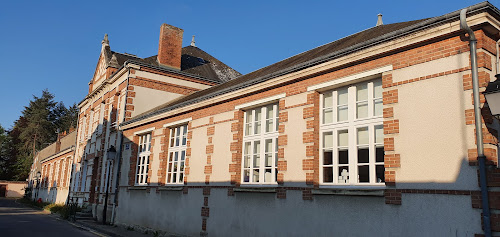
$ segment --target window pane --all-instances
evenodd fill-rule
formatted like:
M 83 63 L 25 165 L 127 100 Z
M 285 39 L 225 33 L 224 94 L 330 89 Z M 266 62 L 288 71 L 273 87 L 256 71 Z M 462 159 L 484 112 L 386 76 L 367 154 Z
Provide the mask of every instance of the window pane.
M 261 128 L 261 121 L 257 121 L 259 122 L 255 122 L 254 130 L 254 134 L 260 134 Z
M 381 100 L 377 100 L 375 101 L 374 102 L 374 116 L 381 116 L 383 113 L 383 105 Z
M 273 130 L 273 126 L 274 128 L 273 123 L 273 119 L 269 119 L 267 120 L 266 121 L 266 132 L 272 132 Z
M 252 110 L 248 111 L 246 111 L 246 121 L 244 122 L 248 123 L 252 122 L 252 112 L 251 114 Z
M 385 182 L 385 178 L 384 174 L 385 170 L 384 165 L 376 165 L 376 175 L 377 179 L 376 181 L 377 183 L 381 183 Z
M 250 142 L 246 142 L 245 145 L 244 150 L 244 154 L 247 155 L 248 155 L 250 151 L 251 143 Z
M 262 117 L 262 108 L 257 108 L 259 109 L 255 109 L 255 122 L 260 121 Z
M 363 166 L 358 166 L 358 182 L 361 183 L 368 183 L 369 181 L 369 166 L 367 165 Z
M 357 91 L 356 96 L 356 100 L 359 101 L 363 101 L 368 99 L 368 93 L 367 84 L 365 83 L 366 84 L 357 85 L 356 88 Z
M 376 147 L 376 162 L 384 162 L 384 147 Z
M 331 165 L 332 163 L 333 158 L 333 154 L 332 150 L 325 150 L 323 153 L 323 165 Z
M 252 130 L 252 125 L 253 124 L 250 123 L 246 124 L 245 131 L 245 135 L 250 135 Z
M 339 150 L 338 153 L 338 164 L 346 164 L 350 163 L 348 161 L 348 150 Z
M 253 182 L 259 182 L 259 171 L 258 169 L 254 169 L 253 172 Z
M 324 167 L 323 170 L 323 182 L 328 183 L 332 183 L 333 181 L 333 167 Z
M 250 156 L 244 156 L 244 168 L 250 168 Z
M 323 95 L 323 108 L 331 108 L 333 105 L 333 99 L 332 92 L 328 92 Z
M 324 132 L 323 139 L 323 148 L 332 148 L 333 146 L 333 136 L 332 132 L 326 132 L 325 134 Z
M 348 183 L 349 181 L 349 167 L 344 166 L 342 167 L 338 167 L 338 183 Z
M 374 127 L 375 129 L 375 143 L 383 143 L 384 136 L 383 129 L 383 125 L 378 125 Z
M 337 105 L 343 105 L 347 104 L 348 98 L 348 90 L 349 89 L 345 88 L 337 91 Z
M 243 178 L 244 182 L 249 182 L 249 179 L 250 175 L 249 177 L 250 170 L 244 170 L 244 177 Z
M 348 130 L 339 130 L 338 133 L 338 146 L 344 147 L 342 146 L 348 146 Z
M 382 96 L 383 89 L 382 86 L 382 81 L 380 80 L 378 80 L 373 82 L 374 92 L 374 98 L 381 98 Z
M 267 110 L 266 117 L 266 119 L 270 119 L 274 117 L 274 114 L 273 105 L 268 105 L 270 106 L 266 106 Z
M 366 103 L 358 103 L 356 109 L 357 118 L 364 118 L 368 117 L 368 104 Z
M 368 128 L 367 127 L 357 128 L 357 144 L 359 145 L 368 144 L 369 142 Z
M 358 148 L 358 163 L 368 163 L 369 161 L 369 148 L 367 147 L 365 148 Z
M 260 167 L 260 141 L 256 141 L 254 142 L 253 157 L 253 167 L 256 168 Z
M 325 124 L 332 123 L 333 121 L 333 110 L 331 109 L 325 109 L 323 112 L 323 123 Z
M 272 139 L 268 139 L 264 142 L 266 143 L 265 148 L 265 166 L 267 167 L 271 167 L 272 165 L 272 155 L 273 157 L 272 148 Z
M 271 182 L 273 181 L 272 174 L 272 170 L 270 169 L 266 169 L 265 171 L 264 178 L 264 182 Z
M 186 151 L 182 150 L 181 155 L 181 161 L 184 161 L 185 159 L 185 152 Z
M 337 119 L 339 122 L 342 121 L 346 121 L 348 118 L 348 107 L 338 107 L 338 110 Z

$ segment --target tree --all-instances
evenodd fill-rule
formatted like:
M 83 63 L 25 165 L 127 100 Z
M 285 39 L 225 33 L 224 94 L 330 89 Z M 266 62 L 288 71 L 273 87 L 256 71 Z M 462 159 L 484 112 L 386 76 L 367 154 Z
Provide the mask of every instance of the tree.
M 0 143 L 0 149 L 5 142 L 11 150 L 7 149 L 3 152 L 9 154 L 4 156 L 0 150 L 0 178 L 4 177 L 9 180 L 23 180 L 28 177 L 33 160 L 34 155 L 48 145 L 56 141 L 58 132 L 68 131 L 72 128 L 76 128 L 78 113 L 78 108 L 76 104 L 68 108 L 61 102 L 58 103 L 54 101 L 54 95 L 45 89 L 40 97 L 34 96 L 27 107 L 26 105 L 19 119 L 15 121 L 14 126 L 11 131 L 7 133 L 2 127 L 0 130 L 0 142 L 4 141 L 4 143 Z M 2 133 L 6 137 L 3 141 Z
M 18 171 L 16 175 L 16 178 L 21 180 L 27 178 L 34 156 L 38 150 L 42 149 L 45 145 L 55 141 L 57 137 L 56 129 L 56 122 L 58 117 L 55 110 L 57 103 L 53 101 L 54 96 L 48 90 L 44 90 L 41 97 L 33 96 L 34 98 L 22 112 L 22 116 L 26 121 L 26 126 L 20 128 L 21 131 L 19 135 L 20 143 L 17 147 L 18 151 L 17 162 L 17 167 Z
M 0 125 L 0 180 L 7 180 L 12 179 L 15 173 L 15 170 L 11 168 L 14 167 L 15 163 L 16 163 L 15 156 L 11 156 L 13 155 L 13 145 L 12 140 L 10 136 L 4 128 Z

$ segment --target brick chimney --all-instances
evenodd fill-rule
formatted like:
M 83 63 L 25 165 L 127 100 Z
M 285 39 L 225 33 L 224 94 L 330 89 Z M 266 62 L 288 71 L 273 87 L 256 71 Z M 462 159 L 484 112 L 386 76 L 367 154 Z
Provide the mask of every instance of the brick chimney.
M 55 153 L 58 153 L 60 151 L 61 145 L 61 140 L 62 136 L 65 136 L 62 134 L 58 133 L 57 138 L 55 150 Z
M 183 29 L 178 28 L 167 24 L 162 24 L 160 34 L 158 56 L 158 61 L 161 65 L 169 67 L 180 70 L 181 66 L 181 56 L 183 33 Z

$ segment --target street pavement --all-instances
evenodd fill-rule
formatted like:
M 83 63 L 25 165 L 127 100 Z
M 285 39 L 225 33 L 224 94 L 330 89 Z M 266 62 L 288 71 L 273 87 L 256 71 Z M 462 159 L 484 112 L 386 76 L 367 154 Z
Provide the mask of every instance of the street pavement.
M 0 198 L 0 237 L 6 237 L 17 236 L 21 237 L 28 236 L 32 237 L 34 236 L 38 237 L 47 236 L 53 237 L 60 236 L 82 237 L 85 236 L 97 236 L 92 233 L 69 224 L 68 222 L 56 218 L 45 212 L 25 207 L 22 205 L 17 203 L 12 199 Z

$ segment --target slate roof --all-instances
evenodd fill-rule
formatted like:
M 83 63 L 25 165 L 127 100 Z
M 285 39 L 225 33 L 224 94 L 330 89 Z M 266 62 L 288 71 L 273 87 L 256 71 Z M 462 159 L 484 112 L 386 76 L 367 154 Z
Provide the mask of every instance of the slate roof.
M 145 112 L 136 116 L 121 125 L 126 125 L 159 114 L 208 99 L 266 81 L 276 77 L 304 69 L 328 61 L 338 58 L 362 49 L 419 31 L 428 27 L 458 20 L 460 10 L 448 14 L 436 17 L 398 23 L 377 26 L 318 47 L 247 74 L 219 85 L 214 86 L 174 100 Z M 494 6 L 487 2 L 483 2 L 469 7 L 469 15 L 485 11 L 490 11 L 498 15 L 499 11 Z
M 229 81 L 241 75 L 240 73 L 220 61 L 211 55 L 202 50 L 197 47 L 191 46 L 182 47 L 181 66 L 181 72 L 195 75 L 221 83 Z M 105 50 L 105 54 L 109 61 L 109 65 L 116 68 L 120 68 L 127 61 L 136 61 L 151 65 L 158 67 L 162 67 L 157 60 L 157 55 L 145 58 L 141 58 L 135 55 L 122 53 L 111 51 L 109 46 L 106 46 Z

